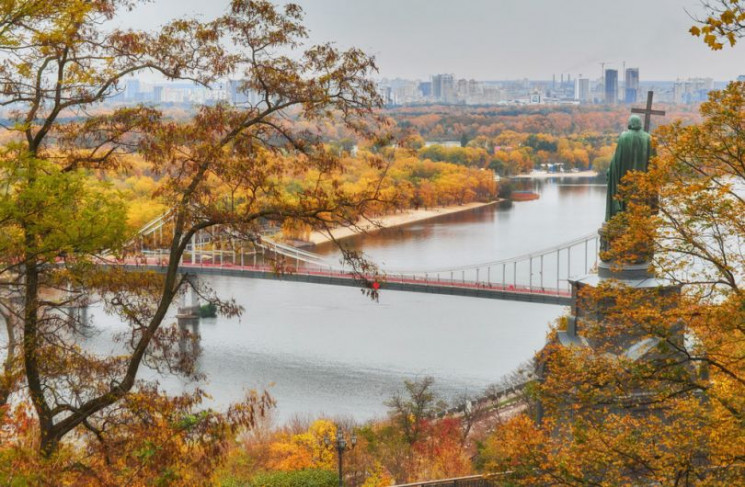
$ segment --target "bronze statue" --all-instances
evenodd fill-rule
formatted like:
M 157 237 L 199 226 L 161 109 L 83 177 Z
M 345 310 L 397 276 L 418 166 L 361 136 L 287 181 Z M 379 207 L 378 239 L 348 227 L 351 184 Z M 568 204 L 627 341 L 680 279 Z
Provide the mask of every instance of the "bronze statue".
M 625 203 L 616 199 L 622 179 L 628 171 L 647 171 L 649 160 L 651 156 L 651 136 L 642 129 L 641 117 L 633 115 L 629 118 L 628 129 L 620 135 L 616 150 L 607 173 L 608 179 L 608 185 L 605 222 L 609 221 L 613 216 L 625 210 Z

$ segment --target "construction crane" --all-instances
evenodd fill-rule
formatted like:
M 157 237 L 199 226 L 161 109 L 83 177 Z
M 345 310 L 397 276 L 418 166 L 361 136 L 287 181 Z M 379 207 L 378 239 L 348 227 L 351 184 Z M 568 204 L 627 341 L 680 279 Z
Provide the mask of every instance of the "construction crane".
M 605 75 L 605 67 L 606 65 L 610 65 L 612 63 L 605 62 L 601 62 L 599 63 L 601 66 L 601 74 L 600 79 L 603 80 Z

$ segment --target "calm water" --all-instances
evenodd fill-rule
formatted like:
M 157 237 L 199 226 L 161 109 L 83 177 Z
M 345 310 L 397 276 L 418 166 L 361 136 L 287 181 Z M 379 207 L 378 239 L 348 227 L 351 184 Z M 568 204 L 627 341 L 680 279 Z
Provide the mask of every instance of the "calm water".
M 463 392 L 476 393 L 525 361 L 544 344 L 548 324 L 565 311 L 562 307 L 481 299 L 386 291 L 378 304 L 370 301 L 354 288 L 220 277 L 210 279 L 211 286 L 224 298 L 234 297 L 246 310 L 240 319 L 203 320 L 200 326 L 202 352 L 197 366 L 208 378 L 202 386 L 213 396 L 212 404 L 221 407 L 243 396 L 243 390 L 267 388 L 278 401 L 278 419 L 285 420 L 297 414 L 347 415 L 363 421 L 386 413 L 383 401 L 401 387 L 403 379 L 434 375 L 439 392 L 449 398 Z M 605 187 L 590 181 L 568 179 L 520 182 L 540 192 L 540 200 L 518 203 L 505 211 L 492 207 L 350 239 L 348 244 L 365 252 L 384 267 L 418 269 L 463 265 L 509 257 L 558 244 L 597 229 L 603 219 Z M 102 354 L 112 352 L 111 338 L 122 326 L 95 307 L 92 311 L 96 331 L 87 343 Z M 175 377 L 161 377 L 160 382 L 175 392 L 192 386 Z M 318 247 L 320 253 L 334 254 L 334 248 Z

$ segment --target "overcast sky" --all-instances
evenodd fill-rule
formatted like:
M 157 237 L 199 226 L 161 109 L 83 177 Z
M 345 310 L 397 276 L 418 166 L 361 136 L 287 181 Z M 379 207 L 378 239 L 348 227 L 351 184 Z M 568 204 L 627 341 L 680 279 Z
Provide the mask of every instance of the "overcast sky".
M 713 52 L 687 32 L 693 22 L 686 11 L 695 14 L 702 11 L 698 0 L 295 0 L 305 9 L 305 23 L 314 42 L 335 41 L 339 47 L 356 46 L 375 56 L 380 68 L 380 77 L 426 78 L 435 73 L 453 73 L 458 77 L 492 80 L 525 78 L 549 80 L 554 73 L 559 78 L 561 73 L 599 78 L 602 62 L 608 63 L 606 67 L 621 69 L 624 60 L 627 67 L 639 67 L 641 81 L 697 77 L 711 77 L 717 80 L 728 80 L 745 73 L 745 41 L 733 49 Z M 175 16 L 196 15 L 208 19 L 220 14 L 229 4 L 229 0 L 152 0 L 151 4 L 140 6 L 122 21 L 136 28 L 154 27 Z

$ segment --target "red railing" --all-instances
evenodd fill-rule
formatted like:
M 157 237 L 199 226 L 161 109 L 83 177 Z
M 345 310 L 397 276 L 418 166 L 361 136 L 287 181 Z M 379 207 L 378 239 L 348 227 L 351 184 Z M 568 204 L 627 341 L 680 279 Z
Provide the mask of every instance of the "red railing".
M 378 276 L 381 288 L 385 288 L 385 283 L 392 283 L 415 286 L 470 289 L 499 292 L 564 297 L 568 297 L 572 294 L 568 290 L 512 284 L 466 281 L 450 279 L 439 279 L 434 280 L 426 277 L 399 275 Z M 305 267 L 278 269 L 272 266 L 260 265 L 238 265 L 228 262 L 219 263 L 201 262 L 199 263 L 183 263 L 179 266 L 184 269 L 229 269 L 257 273 L 272 274 L 280 276 L 284 274 L 326 277 L 340 279 L 353 280 L 357 277 L 354 273 L 330 269 L 314 269 Z M 167 266 L 167 260 L 150 257 L 139 257 L 116 262 L 120 264 L 139 266 L 151 268 L 163 268 Z M 374 276 L 365 276 L 372 280 Z

